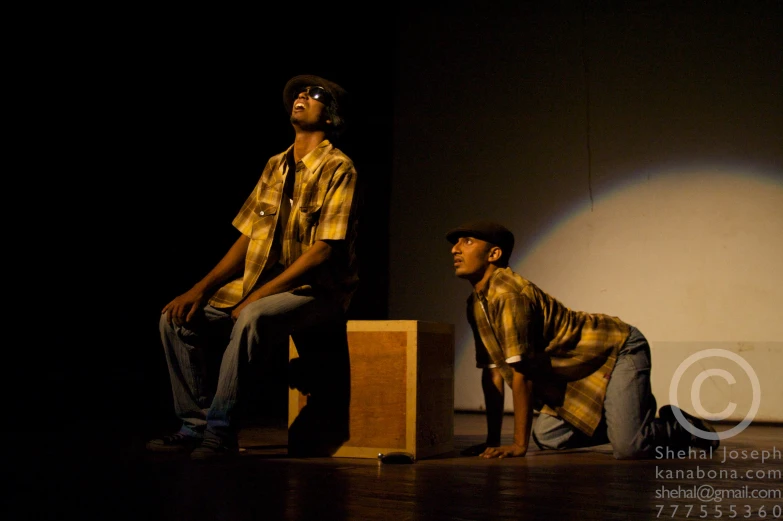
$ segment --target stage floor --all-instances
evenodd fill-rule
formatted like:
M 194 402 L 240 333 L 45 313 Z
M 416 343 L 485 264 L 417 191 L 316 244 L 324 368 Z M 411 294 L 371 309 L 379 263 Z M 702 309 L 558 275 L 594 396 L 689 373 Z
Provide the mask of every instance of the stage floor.
M 711 458 L 696 453 L 684 458 L 631 461 L 615 461 L 608 446 L 560 452 L 531 450 L 525 458 L 490 460 L 459 455 L 460 450 L 484 440 L 484 415 L 475 413 L 455 413 L 455 451 L 409 464 L 384 464 L 375 459 L 343 458 L 292 458 L 287 456 L 287 430 L 279 421 L 250 426 L 241 431 L 242 454 L 228 460 L 193 462 L 186 457 L 146 453 L 144 445 L 150 429 L 142 428 L 123 437 L 109 436 L 118 426 L 85 425 L 56 440 L 43 433 L 9 435 L 5 443 L 6 457 L 3 519 L 152 520 L 367 520 L 623 519 L 783 519 L 782 476 L 783 425 L 752 425 L 735 437 L 724 441 Z M 504 441 L 510 441 L 513 417 L 507 414 L 504 423 Z

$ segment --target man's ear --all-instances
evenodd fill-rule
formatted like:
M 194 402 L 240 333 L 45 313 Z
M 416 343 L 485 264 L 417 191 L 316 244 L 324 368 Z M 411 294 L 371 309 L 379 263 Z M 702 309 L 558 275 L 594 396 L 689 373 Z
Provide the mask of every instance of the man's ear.
M 492 246 L 489 251 L 488 261 L 491 262 L 497 262 L 502 256 L 502 251 L 500 247 L 496 246 Z

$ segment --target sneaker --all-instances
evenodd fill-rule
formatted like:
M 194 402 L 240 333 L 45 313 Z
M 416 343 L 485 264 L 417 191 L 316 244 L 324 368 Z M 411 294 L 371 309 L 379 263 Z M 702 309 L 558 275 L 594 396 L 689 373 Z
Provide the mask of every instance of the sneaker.
M 210 459 L 218 457 L 238 455 L 239 449 L 237 444 L 230 444 L 217 438 L 210 437 L 204 439 L 199 446 L 193 449 L 190 454 L 190 458 L 194 460 L 201 460 Z
M 149 441 L 146 445 L 147 450 L 158 452 L 189 452 L 201 443 L 201 439 L 183 434 L 178 432 L 178 433 Z
M 705 439 L 697 434 L 692 433 L 683 426 L 681 427 L 686 436 L 689 436 L 689 445 L 704 450 L 717 449 L 720 443 L 720 439 Z M 717 433 L 711 424 L 678 408 L 678 409 L 689 423 L 696 428 L 711 433 Z M 679 424 L 679 419 L 675 416 L 674 409 L 677 406 L 667 405 L 660 408 L 659 413 L 660 418 L 670 423 Z

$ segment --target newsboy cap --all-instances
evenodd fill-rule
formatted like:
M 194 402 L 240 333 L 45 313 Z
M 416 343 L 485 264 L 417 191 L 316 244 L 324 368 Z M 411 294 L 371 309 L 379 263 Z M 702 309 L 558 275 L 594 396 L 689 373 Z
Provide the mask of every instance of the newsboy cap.
M 504 258 L 508 259 L 513 251 L 514 243 L 514 237 L 511 231 L 499 223 L 491 221 L 477 221 L 466 223 L 453 229 L 446 234 L 446 239 L 453 244 L 461 237 L 470 236 L 493 244 L 501 248 Z
M 286 84 L 283 91 L 283 99 L 284 107 L 289 116 L 292 110 L 295 97 L 308 86 L 319 86 L 324 88 L 332 97 L 334 101 L 334 106 L 329 107 L 335 111 L 332 123 L 335 129 L 341 131 L 346 124 L 346 117 L 348 97 L 348 93 L 338 84 L 318 76 L 312 75 L 299 75 L 290 79 Z

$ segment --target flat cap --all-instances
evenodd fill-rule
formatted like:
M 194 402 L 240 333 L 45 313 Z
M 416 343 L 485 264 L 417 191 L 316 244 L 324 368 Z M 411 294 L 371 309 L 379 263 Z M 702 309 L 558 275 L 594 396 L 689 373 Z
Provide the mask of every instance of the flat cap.
M 514 237 L 511 231 L 499 223 L 491 221 L 477 221 L 463 224 L 453 229 L 446 234 L 446 239 L 453 244 L 461 237 L 470 236 L 488 242 L 500 247 L 505 258 L 509 258 L 514 246 Z

